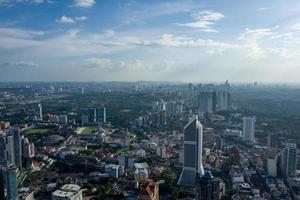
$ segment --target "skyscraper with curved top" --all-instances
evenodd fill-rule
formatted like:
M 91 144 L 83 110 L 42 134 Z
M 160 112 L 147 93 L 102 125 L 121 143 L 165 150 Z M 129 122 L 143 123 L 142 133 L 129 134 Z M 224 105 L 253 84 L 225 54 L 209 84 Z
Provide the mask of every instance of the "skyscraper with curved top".
M 202 163 L 202 146 L 203 134 L 203 130 L 202 126 L 197 117 L 192 117 L 189 122 L 184 128 L 184 142 L 183 147 L 184 155 L 183 164 L 183 168 L 179 178 L 178 183 L 180 185 L 192 186 L 193 187 L 195 186 L 196 172 L 203 176 L 204 172 L 204 171 Z

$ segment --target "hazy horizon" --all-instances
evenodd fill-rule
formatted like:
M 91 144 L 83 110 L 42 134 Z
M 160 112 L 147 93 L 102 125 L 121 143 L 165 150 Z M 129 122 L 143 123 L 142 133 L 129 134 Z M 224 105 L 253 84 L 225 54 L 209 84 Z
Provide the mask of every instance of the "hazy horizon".
M 234 0 L 224 2 L 218 1 L 197 1 L 193 0 L 183 1 L 123 1 L 71 0 L 67 1 L 49 0 L 0 0 L 0 81 L 29 81 L 61 82 L 136 81 L 141 81 L 202 82 L 216 82 L 221 83 L 228 79 L 231 83 L 251 83 L 256 82 L 287 84 L 298 84 L 300 76 L 300 45 L 300 2 L 295 0 L 271 0 L 263 1 L 256 0 L 249 2 Z

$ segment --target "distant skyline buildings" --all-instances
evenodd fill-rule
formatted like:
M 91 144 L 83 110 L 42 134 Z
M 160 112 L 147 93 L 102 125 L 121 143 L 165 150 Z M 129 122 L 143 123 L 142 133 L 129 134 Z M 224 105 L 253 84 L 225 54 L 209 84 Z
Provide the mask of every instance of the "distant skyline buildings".
M 246 116 L 248 117 L 243 117 L 242 119 L 243 135 L 243 141 L 247 143 L 251 143 L 254 142 L 255 136 L 255 127 L 256 117 L 254 116 Z

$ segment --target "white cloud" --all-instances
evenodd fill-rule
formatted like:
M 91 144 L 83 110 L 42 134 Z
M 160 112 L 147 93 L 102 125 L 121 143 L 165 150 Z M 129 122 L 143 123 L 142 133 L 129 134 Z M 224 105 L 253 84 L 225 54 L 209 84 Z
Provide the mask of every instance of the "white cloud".
M 72 24 L 77 22 L 78 21 L 84 21 L 88 18 L 86 16 L 74 17 L 75 18 L 65 16 L 64 14 L 61 18 L 56 20 L 57 23 L 66 24 Z
M 298 30 L 296 31 L 300 30 L 300 23 L 297 23 L 293 25 L 292 28 L 294 30 Z
M 8 62 L 0 63 L 0 66 L 3 67 L 10 67 L 25 68 L 29 68 L 35 67 L 39 66 L 35 63 L 31 61 L 27 62 L 29 61 L 21 61 L 15 62 L 12 61 Z
M 75 6 L 80 7 L 91 7 L 96 3 L 95 0 L 74 0 L 74 2 Z
M 272 9 L 272 7 L 261 7 L 257 9 L 260 11 L 264 11 Z
M 217 32 L 217 30 L 213 29 L 212 26 L 217 22 L 224 18 L 224 16 L 222 13 L 211 10 L 202 10 L 192 15 L 195 19 L 195 21 L 194 22 L 184 23 L 177 23 L 178 26 L 188 27 L 191 28 L 195 28 L 201 31 L 206 32 Z
M 83 21 L 87 20 L 87 17 L 85 16 L 81 16 L 79 17 L 75 17 L 75 20 L 78 21 Z
M 75 20 L 73 18 L 65 16 L 64 14 L 61 18 L 56 20 L 56 22 L 63 24 L 66 24 L 75 23 Z

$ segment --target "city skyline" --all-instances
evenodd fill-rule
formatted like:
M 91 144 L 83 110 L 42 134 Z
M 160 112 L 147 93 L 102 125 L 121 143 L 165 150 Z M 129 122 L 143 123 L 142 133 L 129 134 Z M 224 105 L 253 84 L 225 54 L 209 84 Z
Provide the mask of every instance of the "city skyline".
M 300 2 L 294 0 L 286 1 L 254 1 L 250 3 L 231 0 L 226 2 L 208 1 L 113 1 L 80 0 L 68 1 L 44 0 L 0 0 L 0 67 L 2 72 L 0 76 L 0 81 L 135 81 L 140 80 L 163 81 L 202 82 L 213 81 L 220 82 L 227 79 L 231 81 L 242 82 L 262 81 L 267 82 L 299 82 L 299 64 L 300 18 L 298 13 Z

